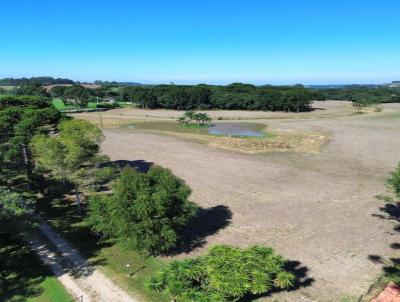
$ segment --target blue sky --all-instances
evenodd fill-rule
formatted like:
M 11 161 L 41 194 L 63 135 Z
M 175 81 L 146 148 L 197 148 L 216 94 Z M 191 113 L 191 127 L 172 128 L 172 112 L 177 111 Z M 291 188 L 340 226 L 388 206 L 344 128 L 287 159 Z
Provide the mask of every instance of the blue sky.
M 400 80 L 400 1 L 317 0 L 261 0 L 143 1 L 62 0 L 44 1 L 15 1 L 2 1 L 0 23 L 0 77 L 15 77 L 48 75 L 58 77 L 66 77 L 82 81 L 104 80 L 133 81 L 145 83 L 215 83 L 246 82 L 258 84 L 282 84 L 377 83 Z

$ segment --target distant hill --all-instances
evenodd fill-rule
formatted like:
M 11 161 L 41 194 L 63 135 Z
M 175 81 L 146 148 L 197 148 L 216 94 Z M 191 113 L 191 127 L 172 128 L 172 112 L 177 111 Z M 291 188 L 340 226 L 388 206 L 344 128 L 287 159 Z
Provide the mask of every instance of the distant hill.
M 109 86 L 113 87 L 124 86 L 142 86 L 142 84 L 141 83 L 133 82 L 126 82 L 108 81 L 103 81 L 97 80 L 93 82 L 95 84 L 103 86 Z
M 307 88 L 316 89 L 332 89 L 351 88 L 374 88 L 382 86 L 383 85 L 373 84 L 331 84 L 329 85 L 308 85 L 304 86 Z
M 74 84 L 74 81 L 69 79 L 59 78 L 47 77 L 43 77 L 19 78 L 6 78 L 0 79 L 0 86 L 18 86 L 26 84 L 33 82 L 37 82 L 41 84 L 41 85 L 45 85 L 66 84 Z

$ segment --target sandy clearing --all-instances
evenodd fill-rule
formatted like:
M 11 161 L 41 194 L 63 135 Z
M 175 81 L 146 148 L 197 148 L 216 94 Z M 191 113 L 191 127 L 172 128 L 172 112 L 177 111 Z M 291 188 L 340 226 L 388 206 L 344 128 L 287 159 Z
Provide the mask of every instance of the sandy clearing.
M 248 155 L 215 149 L 198 143 L 174 137 L 129 129 L 104 129 L 106 138 L 101 148 L 114 160 L 142 160 L 171 168 L 175 174 L 184 179 L 193 189 L 193 200 L 205 208 L 222 205 L 227 207 L 233 214 L 230 224 L 225 228 L 206 238 L 207 243 L 190 254 L 201 254 L 210 244 L 221 243 L 241 245 L 260 244 L 272 246 L 289 259 L 301 262 L 297 267 L 299 272 L 305 272 L 307 281 L 298 290 L 274 295 L 262 299 L 285 301 L 338 301 L 343 294 L 362 295 L 381 272 L 381 267 L 367 259 L 372 254 L 390 257 L 395 254 L 389 245 L 395 240 L 391 224 L 371 215 L 379 212 L 379 205 L 374 196 L 385 191 L 384 180 L 400 159 L 398 152 L 400 145 L 399 131 L 400 127 L 400 104 L 385 104 L 383 113 L 375 114 L 325 118 L 287 119 L 265 120 L 273 129 L 325 131 L 331 133 L 331 139 L 320 155 L 295 154 L 291 153 L 279 154 Z

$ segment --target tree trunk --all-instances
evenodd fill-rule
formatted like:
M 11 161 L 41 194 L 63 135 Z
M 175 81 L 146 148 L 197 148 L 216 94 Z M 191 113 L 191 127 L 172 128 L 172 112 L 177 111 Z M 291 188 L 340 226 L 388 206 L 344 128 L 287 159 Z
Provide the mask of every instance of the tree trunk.
M 26 170 L 26 174 L 29 181 L 31 180 L 32 176 L 32 166 L 30 158 L 30 151 L 27 147 L 25 143 L 23 143 L 22 146 L 22 150 L 24 161 L 25 166 Z
M 81 214 L 81 203 L 80 196 L 78 188 L 78 187 L 75 183 L 75 189 L 76 201 L 78 209 L 78 213 Z

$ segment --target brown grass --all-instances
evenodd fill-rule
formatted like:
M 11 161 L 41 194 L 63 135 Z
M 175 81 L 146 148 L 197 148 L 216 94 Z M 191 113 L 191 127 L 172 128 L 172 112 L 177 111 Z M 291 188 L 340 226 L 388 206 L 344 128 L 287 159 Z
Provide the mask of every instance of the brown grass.
M 317 154 L 320 152 L 321 146 L 328 141 L 328 135 L 321 132 L 270 132 L 265 138 L 236 137 L 208 135 L 187 133 L 181 133 L 165 131 L 158 131 L 158 132 L 178 137 L 197 140 L 205 143 L 211 147 L 251 154 L 273 152 L 285 152 L 289 151 L 296 152 L 302 152 L 312 154 Z

